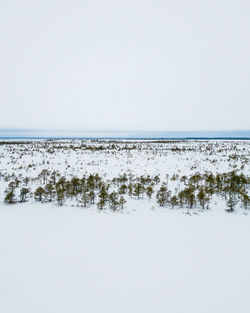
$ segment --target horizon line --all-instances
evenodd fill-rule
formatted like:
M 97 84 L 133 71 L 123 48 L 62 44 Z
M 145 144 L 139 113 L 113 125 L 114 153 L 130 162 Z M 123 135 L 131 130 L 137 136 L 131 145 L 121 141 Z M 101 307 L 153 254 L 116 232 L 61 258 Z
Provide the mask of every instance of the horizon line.
M 117 129 L 119 130 L 113 129 L 69 129 L 65 128 L 65 129 L 60 128 L 56 129 L 50 128 L 11 128 L 8 127 L 4 128 L 0 128 L 0 132 L 3 131 L 3 132 L 12 131 L 19 131 L 30 132 L 32 131 L 37 132 L 41 131 L 60 132 L 115 132 L 154 132 L 152 133 L 167 132 L 171 133 L 174 132 L 250 132 L 250 128 L 248 129 L 233 129 L 235 128 L 229 129 L 214 129 L 210 130 L 206 129 L 193 130 L 195 129 L 187 130 L 154 130 L 138 129 L 140 130 L 132 129 Z
M 120 130 L 91 130 L 78 130 L 53 130 L 25 129 L 0 129 L 0 139 L 61 139 L 203 139 L 250 139 L 250 130 L 229 130 L 191 131 L 159 131 L 127 130 L 128 131 Z

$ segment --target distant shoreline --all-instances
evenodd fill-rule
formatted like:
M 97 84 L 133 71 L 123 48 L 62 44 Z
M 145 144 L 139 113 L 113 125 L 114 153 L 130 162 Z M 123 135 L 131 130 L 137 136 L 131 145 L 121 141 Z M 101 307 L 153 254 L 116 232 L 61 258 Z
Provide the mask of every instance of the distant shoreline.
M 43 139 L 47 140 L 51 139 L 58 140 L 62 139 L 95 140 L 150 140 L 154 141 L 159 140 L 250 140 L 250 130 L 246 130 L 204 131 L 149 131 L 143 130 L 139 131 L 133 130 L 128 131 L 118 130 L 117 131 L 111 130 L 61 130 L 39 129 L 0 129 L 0 140 L 12 139 Z
M 250 137 L 55 137 L 51 136 L 45 137 L 23 137 L 21 136 L 11 137 L 5 136 L 7 137 L 0 137 L 0 140 L 136 140 L 140 141 L 144 140 L 149 141 L 166 141 L 164 140 L 172 141 L 176 140 L 180 141 L 191 140 L 250 140 Z

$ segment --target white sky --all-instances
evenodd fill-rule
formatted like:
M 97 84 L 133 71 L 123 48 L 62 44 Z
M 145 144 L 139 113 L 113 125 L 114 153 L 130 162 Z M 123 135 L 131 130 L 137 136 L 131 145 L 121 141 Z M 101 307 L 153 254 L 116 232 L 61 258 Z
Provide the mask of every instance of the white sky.
M 123 0 L 73 0 L 67 1 L 57 0 L 0 0 L 0 103 L 1 107 L 0 128 L 25 128 L 103 130 L 195 130 L 250 129 L 250 2 L 241 0 L 174 0 Z

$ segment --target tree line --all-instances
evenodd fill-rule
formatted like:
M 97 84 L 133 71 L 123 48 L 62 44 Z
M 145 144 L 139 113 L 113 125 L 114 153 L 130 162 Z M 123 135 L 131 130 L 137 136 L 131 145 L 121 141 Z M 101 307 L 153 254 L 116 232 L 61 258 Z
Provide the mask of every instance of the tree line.
M 108 180 L 104 180 L 99 174 L 94 174 L 84 175 L 80 178 L 76 176 L 67 179 L 58 172 L 45 170 L 44 168 L 36 178 L 30 178 L 18 179 L 17 177 L 8 183 L 8 187 L 6 188 L 4 202 L 8 204 L 13 204 L 19 202 L 25 202 L 32 197 L 37 201 L 42 203 L 49 202 L 57 202 L 61 207 L 67 199 L 75 200 L 83 207 L 94 205 L 101 210 L 108 208 L 112 210 L 123 209 L 127 201 L 128 197 L 140 200 L 146 197 L 150 202 L 153 196 L 160 207 L 179 208 L 187 208 L 188 212 L 198 206 L 203 210 L 208 209 L 213 196 L 216 195 L 222 197 L 226 203 L 228 212 L 233 212 L 238 203 L 247 210 L 249 207 L 250 199 L 248 194 L 250 178 L 242 173 L 238 174 L 234 171 L 215 175 L 207 172 L 203 174 L 196 173 L 188 177 L 175 174 L 170 177 L 167 174 L 162 182 L 159 175 L 151 176 L 150 175 L 137 177 L 132 174 L 123 174 Z M 175 182 L 175 191 L 169 189 L 170 181 Z M 37 186 L 32 193 L 31 188 L 34 183 Z

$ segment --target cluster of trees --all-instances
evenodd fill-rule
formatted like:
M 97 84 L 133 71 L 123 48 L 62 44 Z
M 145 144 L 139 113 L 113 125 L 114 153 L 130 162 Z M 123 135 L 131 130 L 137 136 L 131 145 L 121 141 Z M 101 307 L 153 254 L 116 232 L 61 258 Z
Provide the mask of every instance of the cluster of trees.
M 157 202 L 161 207 L 181 208 L 185 207 L 189 210 L 198 205 L 201 209 L 208 209 L 213 195 L 221 196 L 226 202 L 229 212 L 233 212 L 236 205 L 240 202 L 242 207 L 248 210 L 250 201 L 248 194 L 250 179 L 242 173 L 238 175 L 236 171 L 220 174 L 207 173 L 203 174 L 197 173 L 188 177 L 184 176 L 174 175 L 170 178 L 167 174 L 165 180 L 161 184 L 160 175 L 150 176 L 151 175 L 135 177 L 133 174 L 124 174 L 109 180 L 105 181 L 97 174 L 84 175 L 80 178 L 75 176 L 69 179 L 67 179 L 58 172 L 44 169 L 34 180 L 27 177 L 21 180 L 16 177 L 8 184 L 4 201 L 9 204 L 17 202 L 25 202 L 30 197 L 34 197 L 36 201 L 43 202 L 41 203 L 55 201 L 62 206 L 67 199 L 74 199 L 84 207 L 95 204 L 101 210 L 108 207 L 113 210 L 122 209 L 126 202 L 127 197 L 139 199 L 147 197 L 149 202 L 154 194 Z M 37 188 L 32 192 L 28 185 L 37 184 Z M 176 186 L 173 193 L 173 188 L 169 190 L 170 181 Z M 16 190 L 19 190 L 19 196 L 16 196 Z
M 249 209 L 250 199 L 248 193 L 248 189 L 250 182 L 250 178 L 241 173 L 239 175 L 234 171 L 226 173 L 213 175 L 212 173 L 206 173 L 202 175 L 197 173 L 189 177 L 185 176 L 180 177 L 179 182 L 183 183 L 185 187 L 181 190 L 177 188 L 178 192 L 172 196 L 171 192 L 167 189 L 167 183 L 163 183 L 156 195 L 157 201 L 161 207 L 162 206 L 170 205 L 173 209 L 176 205 L 180 207 L 186 206 L 188 209 L 192 209 L 197 203 L 203 209 L 208 209 L 213 195 L 221 196 L 226 202 L 228 212 L 233 212 L 237 203 L 240 201 L 242 206 L 246 209 Z M 179 177 L 175 175 L 170 179 L 175 180 L 179 178 Z
M 71 199 L 76 198 L 84 207 L 96 203 L 99 209 L 104 209 L 108 204 L 111 209 L 115 210 L 118 208 L 122 208 L 126 202 L 122 192 L 110 191 L 110 183 L 105 183 L 101 177 L 98 174 L 86 176 L 84 175 L 81 179 L 77 177 L 73 177 L 69 180 L 62 176 L 57 172 L 53 171 L 52 173 L 45 169 L 38 176 L 36 180 L 40 182 L 41 186 L 37 187 L 32 193 L 28 187 L 20 187 L 21 181 L 17 178 L 9 183 L 5 193 L 5 203 L 12 204 L 18 202 L 25 202 L 28 197 L 34 197 L 34 199 L 43 203 L 55 201 L 62 206 L 67 198 Z M 18 201 L 15 192 L 19 187 L 19 199 Z M 29 183 L 29 179 L 27 178 L 22 182 L 27 185 Z

